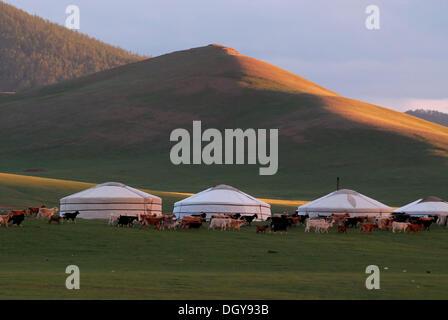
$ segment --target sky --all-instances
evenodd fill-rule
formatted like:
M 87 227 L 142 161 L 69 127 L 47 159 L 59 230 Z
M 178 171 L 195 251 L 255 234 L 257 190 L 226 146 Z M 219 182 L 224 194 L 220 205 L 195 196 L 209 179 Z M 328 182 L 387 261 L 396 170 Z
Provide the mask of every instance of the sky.
M 2 0 L 21 9 L 64 26 L 67 16 L 65 12 L 68 5 L 77 5 L 80 10 L 80 31 L 103 41 L 143 55 L 156 56 L 175 51 L 216 43 L 231 47 L 243 54 L 274 64 L 306 78 L 344 96 L 373 103 L 402 111 L 419 108 L 432 109 L 448 112 L 448 0 L 421 1 L 417 0 L 268 0 L 156 0 Z M 365 22 L 369 15 L 365 11 L 368 5 L 376 5 L 379 9 L 380 29 L 370 30 L 366 28 Z

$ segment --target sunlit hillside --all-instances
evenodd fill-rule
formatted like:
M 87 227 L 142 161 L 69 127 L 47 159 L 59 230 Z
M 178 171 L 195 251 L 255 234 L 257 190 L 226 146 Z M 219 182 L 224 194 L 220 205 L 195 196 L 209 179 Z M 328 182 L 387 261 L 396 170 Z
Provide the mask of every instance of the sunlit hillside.
M 343 97 L 299 76 L 265 62 L 245 56 L 233 49 L 216 44 L 172 53 L 17 95 L 0 97 L 0 155 L 2 159 L 0 171 L 27 175 L 28 168 L 41 168 L 37 176 L 82 181 L 117 181 L 151 190 L 194 193 L 220 183 L 229 184 L 262 198 L 311 200 L 334 190 L 336 177 L 341 177 L 343 187 L 356 190 L 392 206 L 401 205 L 428 193 L 447 199 L 445 178 L 448 173 L 448 128 L 392 110 Z M 177 128 L 191 129 L 193 120 L 202 120 L 202 128 L 279 128 L 279 170 L 275 176 L 259 176 L 258 165 L 220 166 L 172 165 L 168 153 L 173 144 L 169 140 L 170 132 Z

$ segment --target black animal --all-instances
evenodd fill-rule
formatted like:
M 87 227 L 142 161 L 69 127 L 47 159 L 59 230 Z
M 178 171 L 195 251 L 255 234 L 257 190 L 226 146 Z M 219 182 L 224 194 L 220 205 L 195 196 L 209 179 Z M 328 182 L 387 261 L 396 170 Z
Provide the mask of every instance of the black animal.
M 231 219 L 235 219 L 238 220 L 241 216 L 241 214 L 239 213 L 235 213 L 233 214 L 229 214 L 229 216 Z
M 189 223 L 189 229 L 197 229 L 201 227 L 202 225 L 202 223 L 196 222 L 192 223 Z
M 399 213 L 394 213 L 393 215 L 392 213 L 392 218 L 393 218 L 395 222 L 406 222 L 410 221 L 411 217 L 409 214 Z
M 137 217 L 135 216 L 124 216 L 120 215 L 120 217 L 118 219 L 117 226 L 122 226 L 120 227 L 127 226 L 133 226 L 133 222 L 137 220 Z
M 303 225 L 307 222 L 306 221 L 309 217 L 309 215 L 308 214 L 304 215 L 297 216 L 301 218 L 299 222 Z
M 78 211 L 70 213 L 68 212 L 63 215 L 63 219 L 69 221 L 67 220 L 71 220 L 76 223 L 75 218 L 76 220 L 77 215 L 78 215 L 81 213 Z
M 409 222 L 412 224 L 420 224 L 420 217 L 412 216 L 411 215 L 408 219 L 408 223 Z
M 251 225 L 251 222 L 255 219 L 257 218 L 258 220 L 258 216 L 259 215 L 255 214 L 251 216 L 242 216 L 241 215 L 240 220 L 245 220 L 247 224 L 247 225 Z
M 21 225 L 25 218 L 25 215 L 23 214 L 19 214 L 21 215 L 14 215 L 10 218 L 9 222 L 12 222 L 12 225 L 21 226 Z
M 291 225 L 290 219 L 289 218 L 285 216 L 280 216 L 282 217 L 271 217 L 271 221 L 270 225 L 272 233 L 273 232 L 279 232 L 277 231 L 284 232 L 282 231 L 287 232 L 288 227 Z
M 358 224 L 363 222 L 363 220 L 362 218 L 354 217 L 347 217 L 344 222 L 344 226 L 350 228 L 356 227 Z
M 423 225 L 424 229 L 424 230 L 429 231 L 430 229 L 431 224 L 437 222 L 438 217 L 436 216 L 431 216 L 427 218 L 420 218 L 419 223 L 419 224 Z M 430 218 L 432 219 L 427 219 Z

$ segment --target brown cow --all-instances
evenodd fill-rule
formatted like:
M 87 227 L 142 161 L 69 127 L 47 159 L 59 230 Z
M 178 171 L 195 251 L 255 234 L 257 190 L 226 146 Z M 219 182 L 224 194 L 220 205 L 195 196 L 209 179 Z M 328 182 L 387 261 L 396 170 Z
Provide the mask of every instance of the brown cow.
M 158 230 L 162 229 L 163 216 L 154 216 L 148 215 L 142 217 L 141 226 L 143 226 L 147 228 L 152 225 Z
M 230 219 L 230 228 L 232 228 L 239 231 L 241 226 L 246 224 L 246 221 L 244 220 L 238 220 Z
M 62 220 L 62 218 L 63 217 L 57 216 L 51 215 L 53 216 L 49 216 L 48 223 L 51 224 L 53 222 L 58 222 L 56 223 L 60 224 Z
M 28 216 L 38 215 L 37 214 L 39 213 L 39 209 L 41 208 L 45 208 L 47 206 L 43 205 L 39 207 L 28 207 Z
M 378 226 L 375 224 L 365 223 L 361 223 L 361 227 L 359 231 L 359 233 L 362 232 L 373 232 Z
M 424 226 L 421 224 L 409 224 L 407 230 L 408 235 L 411 232 L 418 232 L 423 229 L 424 229 Z
M 392 228 L 393 219 L 387 218 L 379 218 L 378 220 L 377 218 L 377 223 L 379 231 L 384 229 L 389 230 Z
M 348 227 L 346 226 L 341 225 L 339 226 L 338 227 L 338 233 L 347 233 L 347 231 Z
M 44 208 L 40 208 L 38 213 L 36 217 L 44 219 L 54 215 L 59 209 L 56 207 L 50 209 Z
M 22 214 L 26 215 L 27 211 L 26 213 L 26 209 L 22 209 L 24 210 L 11 210 L 9 213 L 9 214 L 14 215 L 22 215 Z
M 12 214 L 9 214 L 5 216 L 1 215 L 0 216 L 0 227 L 3 224 L 5 224 L 6 227 L 8 227 L 8 223 L 10 219 L 12 216 Z
M 265 233 L 266 231 L 267 229 L 268 231 L 269 225 L 262 226 L 258 225 L 257 227 L 256 225 L 256 233 Z
M 182 227 L 186 229 L 189 229 L 193 227 L 199 227 L 202 225 L 203 221 L 204 220 L 200 217 L 197 217 L 186 216 L 182 217 Z

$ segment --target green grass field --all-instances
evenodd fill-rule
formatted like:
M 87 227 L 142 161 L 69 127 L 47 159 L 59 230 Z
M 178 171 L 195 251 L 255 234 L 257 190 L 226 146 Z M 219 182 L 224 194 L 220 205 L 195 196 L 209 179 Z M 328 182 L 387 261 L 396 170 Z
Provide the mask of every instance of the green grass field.
M 78 220 L 78 224 L 49 225 L 45 222 L 30 218 L 25 221 L 23 228 L 0 228 L 0 299 L 285 299 L 448 299 L 448 273 L 446 269 L 448 262 L 447 230 L 434 225 L 431 231 L 408 235 L 380 231 L 373 234 L 359 234 L 355 229 L 346 234 L 339 234 L 333 230 L 328 234 L 305 233 L 303 227 L 293 228 L 287 235 L 273 234 L 256 234 L 254 225 L 239 232 L 209 231 L 205 228 L 194 230 L 162 231 L 112 227 L 99 220 Z M 381 268 L 381 290 L 367 290 L 364 285 L 366 277 L 365 267 L 372 264 L 377 265 Z M 76 291 L 65 289 L 65 268 L 72 264 L 79 266 L 81 273 L 81 289 Z

